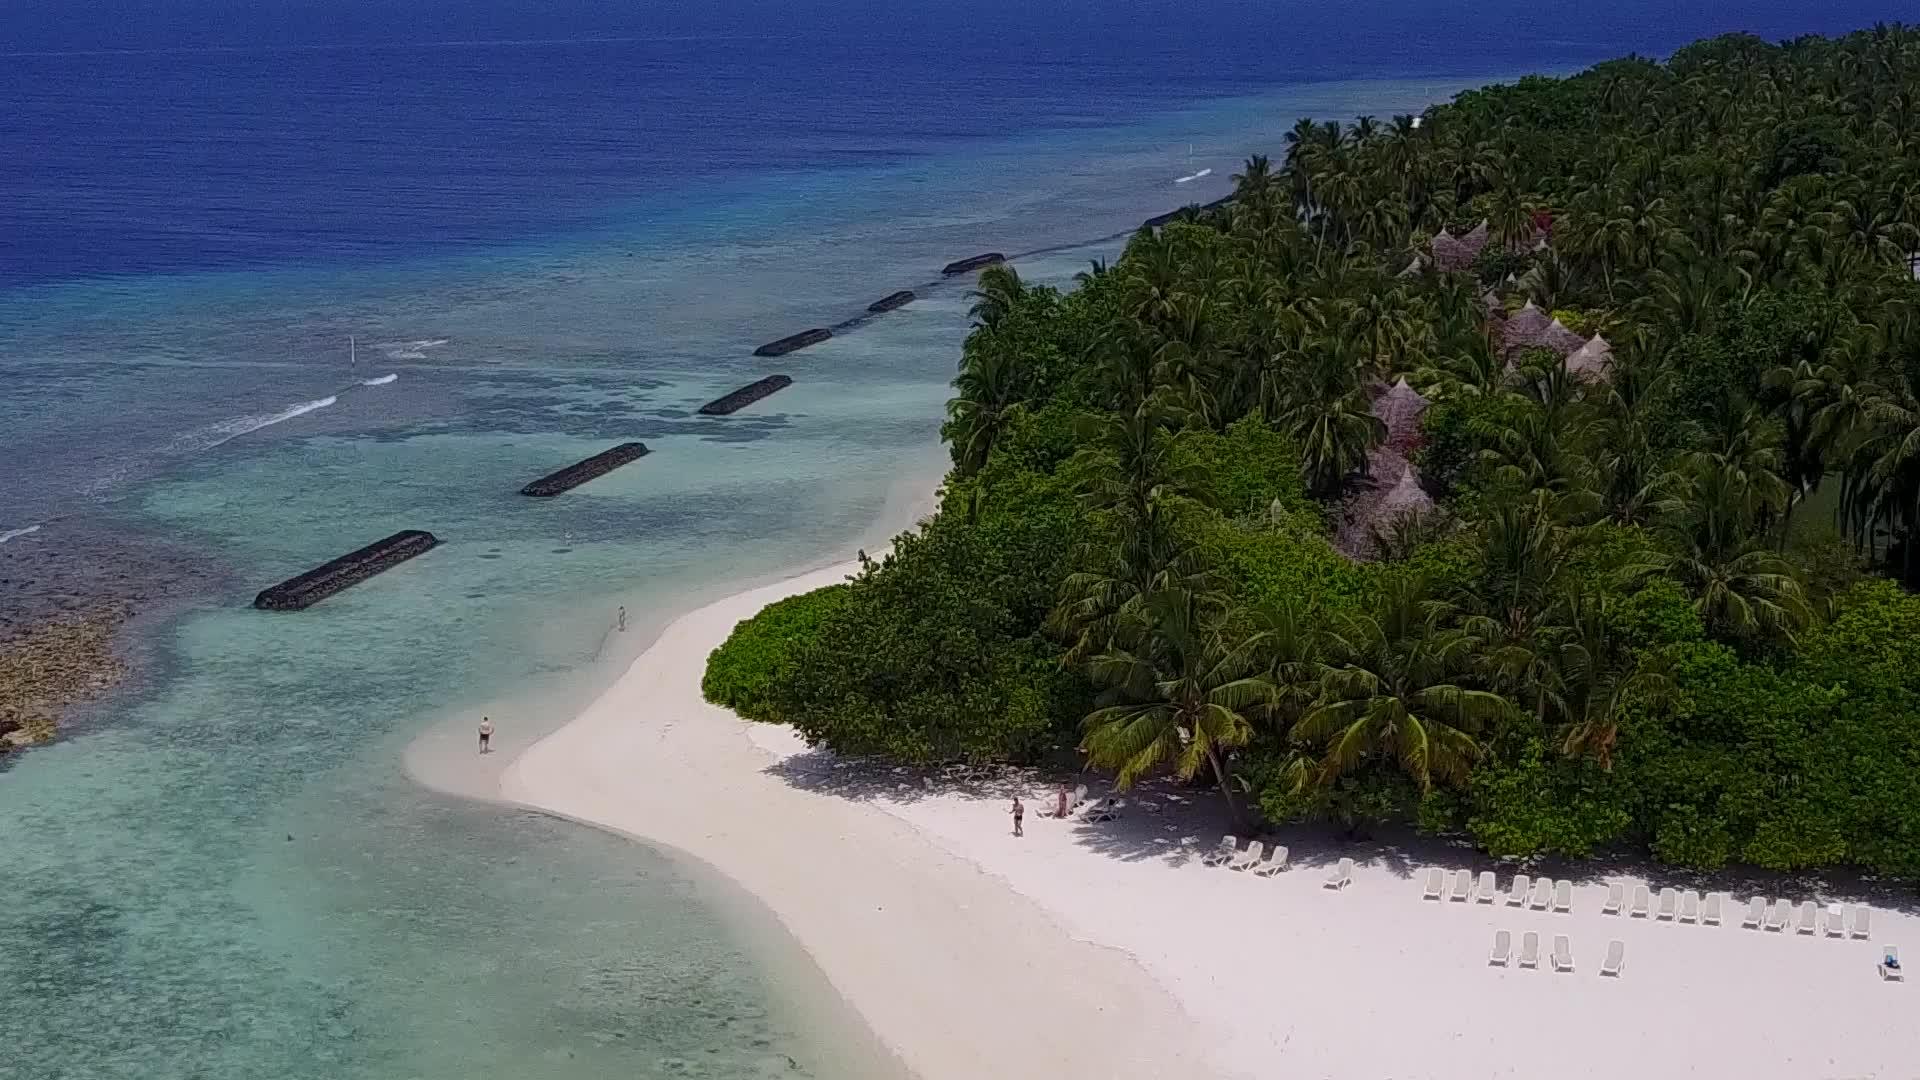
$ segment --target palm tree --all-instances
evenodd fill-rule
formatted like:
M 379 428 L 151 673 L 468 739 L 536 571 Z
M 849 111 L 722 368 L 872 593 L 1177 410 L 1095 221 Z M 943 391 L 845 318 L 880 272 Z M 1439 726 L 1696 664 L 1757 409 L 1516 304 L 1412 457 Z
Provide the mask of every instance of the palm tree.
M 975 301 L 968 313 L 975 324 L 990 332 L 996 329 L 1019 305 L 1026 294 L 1025 287 L 1017 272 L 1011 264 L 999 263 L 981 270 L 977 289 L 968 294 Z
M 1363 468 L 1369 451 L 1386 437 L 1385 424 L 1373 413 L 1351 349 L 1345 339 L 1320 340 L 1302 368 L 1304 385 L 1291 410 L 1280 418 L 1280 425 L 1300 447 L 1308 490 L 1325 498 L 1339 493 L 1347 478 Z
M 1468 675 L 1475 641 L 1469 634 L 1440 625 L 1445 606 L 1429 599 L 1425 580 L 1411 576 L 1390 582 L 1372 612 L 1340 618 L 1328 641 L 1331 663 L 1321 682 L 1319 699 L 1294 728 L 1295 739 L 1323 746 L 1322 778 L 1325 783 L 1374 759 L 1392 760 L 1425 791 L 1436 781 L 1461 783 L 1482 751 L 1475 734 L 1513 712 L 1511 703 L 1496 693 L 1470 688 L 1459 681 Z
M 956 470 L 961 477 L 970 476 L 984 466 L 994 445 L 1024 407 L 1017 393 L 1014 357 L 1007 351 L 989 346 L 965 350 L 961 371 L 953 383 L 958 394 L 947 403 L 948 420 L 942 434 L 951 446 Z
M 1235 188 L 1235 201 L 1254 207 L 1265 207 L 1271 199 L 1274 178 L 1267 155 L 1255 154 L 1248 158 L 1241 173 L 1235 175 L 1231 178 Z
M 1312 703 L 1325 670 L 1323 665 L 1324 645 L 1320 626 L 1296 597 L 1289 596 L 1275 603 L 1256 608 L 1246 613 L 1257 634 L 1254 638 L 1270 695 L 1265 710 L 1279 733 L 1286 733 Z
M 1719 634 L 1736 637 L 1777 636 L 1790 640 L 1813 616 L 1795 570 L 1755 531 L 1752 487 L 1740 478 L 1737 466 L 1709 458 L 1697 460 L 1670 479 L 1668 495 L 1658 504 L 1654 530 L 1664 549 L 1623 571 L 1629 580 L 1664 573 L 1694 598 L 1694 607 L 1708 627 Z
M 1062 584 L 1060 601 L 1048 618 L 1049 630 L 1073 641 L 1066 658 L 1073 662 L 1108 648 L 1152 593 L 1174 589 L 1204 591 L 1211 576 L 1196 550 L 1178 542 L 1173 521 L 1183 508 L 1200 503 L 1207 479 L 1199 467 L 1181 463 L 1169 432 L 1177 419 L 1163 409 L 1147 403 L 1128 415 L 1091 417 L 1080 426 L 1085 445 L 1068 466 L 1079 483 L 1082 502 L 1103 530 L 1082 538 L 1080 565 Z
M 1210 768 L 1221 793 L 1238 822 L 1245 824 L 1245 813 L 1232 787 L 1228 755 L 1248 742 L 1253 732 L 1252 711 L 1270 698 L 1270 687 L 1257 671 L 1258 637 L 1234 642 L 1227 634 L 1229 618 L 1196 593 L 1176 589 L 1157 591 L 1145 597 L 1135 621 L 1107 649 L 1088 663 L 1088 673 L 1100 691 L 1099 707 L 1085 718 L 1082 748 L 1093 766 L 1116 770 L 1116 785 L 1123 790 L 1158 768 L 1169 765 L 1180 779 L 1190 779 L 1204 766 Z
M 1547 719 L 1559 723 L 1562 753 L 1569 757 L 1592 757 L 1603 770 L 1610 770 L 1620 719 L 1629 703 L 1663 704 L 1675 690 L 1664 666 L 1655 658 L 1641 656 L 1624 646 L 1613 631 L 1609 608 L 1615 603 L 1607 594 L 1576 592 L 1567 598 L 1565 606 L 1572 634 L 1550 652 L 1545 693 Z
M 1499 502 L 1482 527 L 1483 551 L 1480 575 L 1461 600 L 1464 609 L 1463 628 L 1477 640 L 1476 662 L 1490 685 L 1531 706 L 1538 718 L 1545 719 L 1544 689 L 1550 644 L 1558 630 L 1579 536 L 1569 525 L 1581 513 L 1580 498 L 1555 495 L 1543 489 Z

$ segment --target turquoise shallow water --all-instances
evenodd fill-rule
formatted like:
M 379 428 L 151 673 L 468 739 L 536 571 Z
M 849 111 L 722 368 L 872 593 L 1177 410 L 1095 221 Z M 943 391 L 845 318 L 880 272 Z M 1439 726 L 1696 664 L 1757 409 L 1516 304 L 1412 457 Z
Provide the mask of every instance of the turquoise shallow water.
M 17 390 L 0 404 L 7 439 L 35 446 L 57 476 L 10 499 L 21 521 L 70 516 L 161 531 L 210 554 L 234 581 L 163 629 L 148 677 L 59 744 L 26 756 L 0 776 L 0 1015 L 7 1019 L 0 1076 L 30 1078 L 459 1078 L 717 1076 L 892 1077 L 897 1069 L 763 913 L 693 867 L 591 829 L 423 792 L 401 772 L 401 751 L 429 722 L 514 695 L 516 731 L 561 723 L 563 688 L 598 676 L 651 625 L 734 582 L 847 557 L 891 503 L 939 475 L 938 423 L 966 320 L 965 284 L 950 283 L 853 334 L 774 362 L 747 355 L 758 341 L 841 318 L 964 253 L 1052 247 L 1116 233 L 1175 203 L 1218 196 L 1245 150 L 1273 149 L 1296 115 L 1407 109 L 1473 80 L 1331 84 L 1153 117 L 1131 126 L 1058 131 L 971 145 L 910 163 L 740 181 L 681 209 L 623 207 L 604 228 L 437 260 L 342 269 L 229 272 L 19 289 L 0 300 L 0 353 Z M 245 607 L 253 590 L 404 526 L 434 530 L 443 547 L 300 614 L 261 614 Z M 567 496 L 535 502 L 513 493 L 524 481 L 625 438 L 643 438 L 655 453 Z M 775 369 L 797 384 L 734 418 L 693 417 L 700 402 Z M 1063 283 L 1117 240 L 1021 260 L 1026 276 Z M 85 415 L 118 408 L 126 415 L 118 446 L 84 440 Z M 1190 143 L 1211 179 L 1175 189 Z M 636 635 L 607 644 L 614 607 L 632 612 Z M 330 397 L 334 402 L 269 425 L 257 422 Z M 359 368 L 344 365 L 347 335 L 359 341 Z

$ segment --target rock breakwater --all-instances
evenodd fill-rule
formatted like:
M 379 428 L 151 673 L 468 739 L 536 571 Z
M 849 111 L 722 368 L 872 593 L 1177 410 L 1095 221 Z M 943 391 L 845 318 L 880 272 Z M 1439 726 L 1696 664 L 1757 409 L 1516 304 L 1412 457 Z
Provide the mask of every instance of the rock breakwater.
M 704 415 L 728 415 L 756 402 L 790 385 L 793 381 L 789 376 L 782 374 L 767 377 L 733 391 L 702 406 L 697 412 Z
M 648 454 L 650 449 L 641 442 L 625 442 L 532 482 L 520 489 L 520 494 L 538 497 L 551 497 L 572 489 Z
M 753 355 L 763 357 L 773 357 L 782 356 L 829 339 L 833 336 L 832 331 L 826 328 L 814 328 L 769 342 L 755 349 Z
M 262 591 L 256 596 L 253 607 L 263 610 L 301 610 L 429 550 L 439 543 L 433 534 L 419 530 L 403 530 Z

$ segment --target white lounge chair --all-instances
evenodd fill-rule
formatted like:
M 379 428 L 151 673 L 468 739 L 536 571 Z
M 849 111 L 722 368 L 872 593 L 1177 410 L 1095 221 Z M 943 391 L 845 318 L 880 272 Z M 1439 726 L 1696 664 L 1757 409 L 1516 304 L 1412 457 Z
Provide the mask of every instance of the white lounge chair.
M 1799 910 L 1799 917 L 1796 932 L 1800 934 L 1811 935 L 1816 934 L 1818 927 L 1818 908 L 1812 900 L 1802 901 Z
M 1766 898 L 1756 896 L 1750 899 L 1742 924 L 1744 928 L 1760 929 L 1764 918 L 1764 913 L 1768 910 Z
M 1825 910 L 1825 923 L 1826 935 L 1831 938 L 1844 938 L 1846 934 L 1844 915 L 1841 906 L 1837 904 L 1831 904 Z
M 1073 795 L 1072 803 L 1070 809 L 1077 809 L 1088 801 L 1089 795 L 1089 791 L 1086 785 L 1076 785 Z
M 1676 915 L 1678 893 L 1671 886 L 1660 889 L 1659 898 L 1659 904 L 1655 916 L 1656 920 L 1672 921 Z
M 1427 871 L 1425 884 L 1422 896 L 1423 900 L 1434 901 L 1442 901 L 1445 890 L 1445 873 L 1440 867 L 1432 867 Z
M 1534 883 L 1530 904 L 1531 909 L 1545 911 L 1550 907 L 1551 899 L 1552 882 L 1545 878 L 1538 878 Z
M 1784 899 L 1779 899 L 1768 911 L 1765 926 L 1766 931 L 1779 932 L 1784 931 L 1791 921 L 1792 909 L 1790 902 Z
M 1454 874 L 1452 889 L 1450 897 L 1452 901 L 1465 903 L 1470 900 L 1472 885 L 1472 876 L 1468 870 L 1459 870 Z
M 1608 896 L 1603 908 L 1603 914 L 1612 915 L 1621 915 L 1625 902 L 1625 891 L 1623 883 L 1617 881 L 1609 884 Z
M 1524 906 L 1527 900 L 1531 879 L 1529 875 L 1519 873 L 1512 881 L 1508 895 L 1507 902 L 1509 906 Z
M 1645 918 L 1649 915 L 1650 892 L 1648 887 L 1644 884 L 1635 885 L 1630 913 L 1630 917 Z
M 1678 916 L 1678 921 L 1682 923 L 1694 923 L 1698 921 L 1700 896 L 1695 890 L 1688 889 L 1681 894 Z
M 1238 838 L 1232 835 L 1225 835 L 1216 848 L 1204 854 L 1201 859 L 1202 866 L 1216 866 L 1225 864 L 1231 861 L 1238 853 Z
M 1350 858 L 1342 858 L 1323 884 L 1324 888 L 1337 889 L 1342 889 L 1351 883 L 1354 866 L 1354 860 Z
M 1882 949 L 1883 958 L 1878 967 L 1879 973 L 1883 980 L 1892 981 L 1904 981 L 1904 972 L 1899 960 L 1898 951 L 1894 945 L 1884 945 Z
M 1851 938 L 1862 939 L 1870 937 L 1869 929 L 1870 908 L 1864 904 L 1854 905 L 1850 922 Z
M 1288 869 L 1289 850 L 1286 846 L 1277 844 L 1270 846 L 1268 859 L 1254 869 L 1256 876 L 1270 877 Z
M 1512 943 L 1511 932 L 1505 929 L 1496 931 L 1489 963 L 1495 966 L 1507 966 L 1510 960 Z
M 1568 880 L 1560 880 L 1555 883 L 1552 902 L 1554 911 L 1558 913 L 1569 913 L 1571 909 L 1572 891 L 1572 883 Z
M 1491 871 L 1482 871 L 1478 878 L 1475 897 L 1476 902 L 1490 904 L 1494 902 L 1497 892 L 1496 875 Z
M 1522 942 L 1518 960 L 1518 966 L 1524 968 L 1537 968 L 1539 960 L 1539 934 L 1535 931 L 1526 931 L 1522 937 Z
M 1601 975 L 1619 977 L 1624 965 L 1624 942 L 1616 939 L 1610 941 L 1600 971 Z
M 1230 869 L 1240 871 L 1251 869 L 1260 863 L 1264 855 L 1264 844 L 1259 841 L 1253 841 L 1228 864 Z
M 1701 920 L 1704 925 L 1717 926 L 1721 924 L 1722 901 L 1721 894 L 1717 892 L 1710 892 L 1705 895 Z
M 1126 805 L 1126 799 L 1110 797 L 1099 802 L 1083 816 L 1083 821 L 1090 823 L 1101 823 L 1114 821 L 1120 818 Z
M 1552 961 L 1555 972 L 1571 972 L 1575 969 L 1570 947 L 1570 942 L 1567 935 L 1555 935 L 1553 942 Z

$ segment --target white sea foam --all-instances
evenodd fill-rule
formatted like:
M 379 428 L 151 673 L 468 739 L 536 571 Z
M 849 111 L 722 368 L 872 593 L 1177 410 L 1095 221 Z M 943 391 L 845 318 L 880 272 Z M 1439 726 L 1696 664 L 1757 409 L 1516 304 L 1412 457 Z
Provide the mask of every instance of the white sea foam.
M 449 343 L 450 339 L 417 339 L 408 341 L 376 343 L 376 347 L 382 349 L 390 358 L 414 360 L 425 359 L 425 350 L 441 347 Z
M 0 532 L 0 545 L 10 540 L 36 532 L 41 528 L 38 524 Z
M 384 385 L 396 381 L 399 377 L 396 372 L 361 381 L 361 386 L 375 386 Z
M 190 432 L 176 440 L 173 449 L 192 452 L 214 448 L 242 435 L 328 407 L 336 403 L 337 397 L 330 395 L 323 398 L 292 405 L 275 413 L 250 415 L 218 422 Z

